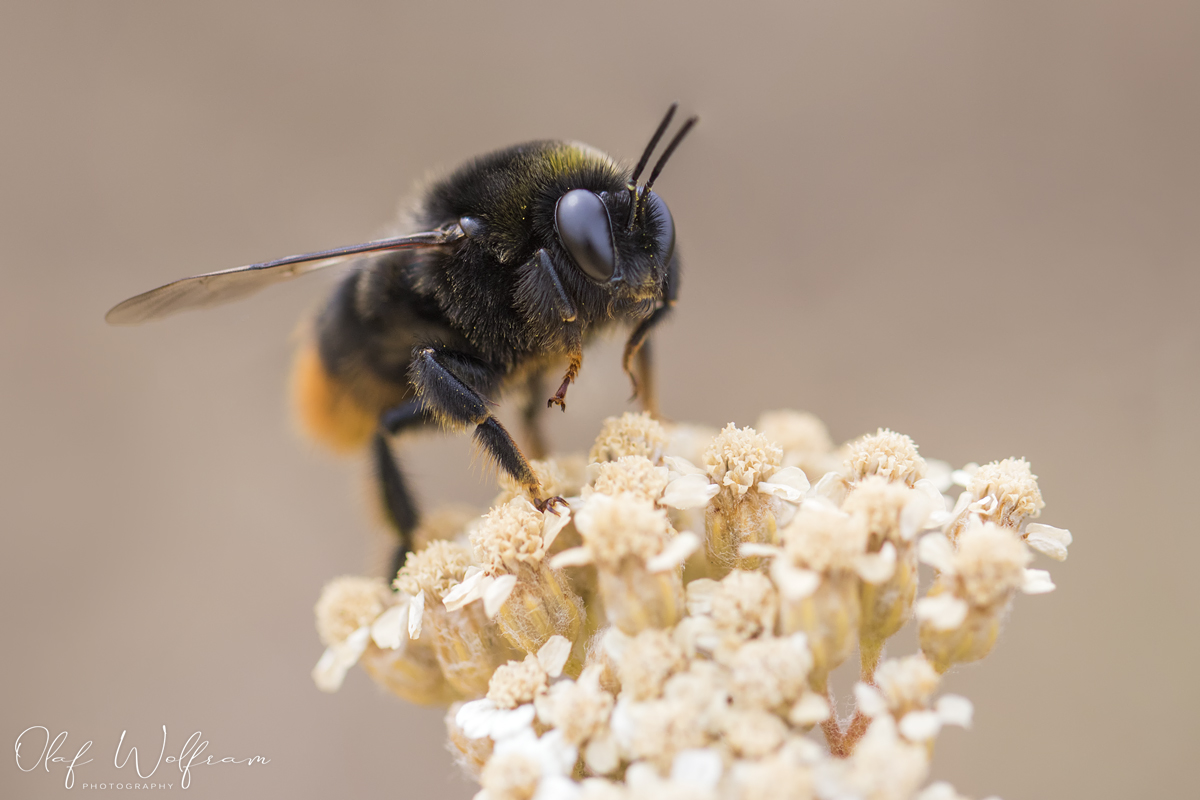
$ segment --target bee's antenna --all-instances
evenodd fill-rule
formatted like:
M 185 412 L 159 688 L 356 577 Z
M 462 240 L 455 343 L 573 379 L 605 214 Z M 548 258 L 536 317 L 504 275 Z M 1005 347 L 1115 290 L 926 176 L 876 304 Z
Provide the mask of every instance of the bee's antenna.
M 670 142 L 656 163 L 646 183 L 643 188 L 640 200 L 638 204 L 639 208 L 643 206 L 652 186 L 675 149 L 690 130 L 698 121 L 698 116 L 693 116 L 686 121 Z
M 671 121 L 678 107 L 678 102 L 672 103 L 644 151 L 626 187 L 630 196 L 630 216 L 628 224 L 631 228 L 635 222 L 637 193 L 636 188 L 637 181 L 648 162 L 650 157 Z

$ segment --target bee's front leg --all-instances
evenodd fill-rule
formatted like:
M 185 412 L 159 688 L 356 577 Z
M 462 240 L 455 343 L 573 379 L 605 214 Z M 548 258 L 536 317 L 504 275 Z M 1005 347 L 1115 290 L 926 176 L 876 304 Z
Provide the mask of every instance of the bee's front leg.
M 653 368 L 649 334 L 670 313 L 677 301 L 679 286 L 679 259 L 677 255 L 669 263 L 665 284 L 662 304 L 648 317 L 639 323 L 628 339 L 624 351 L 623 368 L 630 380 L 633 390 L 632 399 L 641 398 L 643 409 L 655 417 L 660 417 L 653 377 Z
M 565 399 L 569 386 L 576 378 L 581 368 L 582 358 L 582 343 L 576 338 L 568 355 L 568 367 L 558 391 L 547 401 L 547 408 L 558 404 L 565 413 L 566 408 Z

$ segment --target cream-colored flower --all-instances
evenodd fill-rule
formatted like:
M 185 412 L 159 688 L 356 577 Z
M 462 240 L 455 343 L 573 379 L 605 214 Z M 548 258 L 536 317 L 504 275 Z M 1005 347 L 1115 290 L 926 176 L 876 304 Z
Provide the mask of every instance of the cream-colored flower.
M 813 414 L 786 410 L 764 412 L 754 425 L 768 440 L 777 443 L 783 451 L 782 464 L 786 467 L 799 467 L 812 479 L 818 478 L 827 472 L 837 468 L 834 454 L 834 444 L 827 428 L 822 421 Z
M 940 673 L 956 663 L 966 663 L 986 656 L 994 645 L 1001 623 L 1015 593 L 1020 590 L 1033 595 L 1054 589 L 1047 572 L 1026 568 L 1031 556 L 1023 541 L 1009 530 L 993 523 L 974 520 L 959 535 L 957 551 L 942 534 L 929 534 L 920 541 L 919 550 L 921 560 L 939 570 L 939 575 L 926 597 L 916 602 L 915 614 L 921 623 L 920 632 L 922 650 Z
M 345 576 L 327 583 L 315 608 L 318 632 L 327 648 L 311 674 L 321 691 L 334 692 L 340 688 L 348 671 L 362 656 L 374 640 L 376 646 L 392 650 L 403 647 L 404 639 L 400 634 L 408 618 L 408 597 L 392 595 L 382 580 L 355 576 Z
M 590 478 L 589 485 L 584 487 L 582 496 L 585 500 L 593 493 L 612 495 L 626 492 L 648 501 L 657 502 L 668 484 L 669 470 L 664 466 L 657 466 L 644 456 L 624 456 L 613 461 L 598 462 L 589 466 L 588 473 Z
M 1037 484 L 1037 476 L 1032 473 L 1029 463 L 1024 459 L 1011 458 L 981 466 L 974 474 L 968 490 L 976 501 L 991 497 L 996 501 L 984 518 L 1006 527 L 1017 528 L 1025 518 L 1038 516 L 1045 505 Z
M 857 482 L 871 475 L 878 475 L 890 481 L 905 483 L 910 486 L 925 476 L 926 465 L 911 437 L 881 428 L 876 433 L 864 436 L 850 444 L 850 452 L 846 462 L 850 482 Z
M 488 737 L 496 742 L 530 729 L 536 714 L 534 703 L 547 693 L 551 680 L 560 676 L 571 651 L 571 643 L 562 637 L 556 636 L 546 643 L 536 655 L 529 655 L 522 661 L 511 661 L 497 668 L 492 675 L 485 698 L 461 704 L 455 716 L 455 723 L 468 739 Z
M 544 723 L 561 731 L 566 741 L 577 747 L 583 747 L 595 738 L 602 738 L 607 733 L 609 719 L 615 703 L 615 696 L 601 687 L 600 678 L 603 668 L 597 664 L 585 668 L 577 681 L 565 679 L 551 685 L 547 693 L 535 699 L 538 717 Z M 599 774 L 606 774 L 617 767 L 620 758 L 613 747 L 612 753 L 593 753 L 584 755 L 590 763 L 597 760 L 595 756 L 602 762 L 591 767 Z
M 460 513 L 427 525 L 426 546 L 410 555 L 391 593 L 381 581 L 346 577 L 330 584 L 317 606 L 318 630 L 328 648 L 313 675 L 325 690 L 335 688 L 356 660 L 385 689 L 419 703 L 454 703 L 446 722 L 453 751 L 481 784 L 481 800 L 962 800 L 949 784 L 926 784 L 935 739 L 946 725 L 970 727 L 974 709 L 967 698 L 938 692 L 945 670 L 989 654 L 1015 595 L 1053 590 L 1048 572 L 1029 568 L 1033 550 L 1062 561 L 1072 538 L 1067 530 L 1028 522 L 1044 505 L 1027 463 L 1017 458 L 953 471 L 946 463 L 921 458 L 910 438 L 883 429 L 835 451 L 821 424 L 808 415 L 778 411 L 761 417 L 758 430 L 731 425 L 720 431 L 658 423 L 644 414 L 608 419 L 585 468 L 582 458 L 534 462 L 543 489 L 568 497 L 568 507 L 544 515 L 511 480 L 494 509 L 472 521 Z M 835 712 L 849 702 L 828 677 L 858 644 L 863 660 L 849 720 Z M 883 646 L 912 615 L 918 619 L 920 654 L 882 659 Z M 934 568 L 934 583 L 918 601 L 918 561 Z M 943 493 L 956 483 L 965 489 L 953 505 Z
M 909 800 L 928 776 L 929 756 L 924 744 L 915 744 L 900 736 L 895 724 L 888 715 L 874 721 L 851 756 L 846 759 L 833 759 L 817 764 L 815 786 L 819 797 L 825 800 Z
M 598 585 L 608 619 L 624 632 L 632 635 L 647 628 L 665 628 L 674 625 L 682 615 L 683 595 L 680 565 L 699 547 L 699 538 L 688 532 L 675 534 L 664 511 L 649 501 L 628 493 L 614 495 L 592 494 L 576 515 L 576 525 L 584 545 L 560 553 L 549 562 L 556 568 L 593 564 L 597 567 Z
M 662 456 L 668 439 L 666 429 L 648 413 L 626 413 L 619 417 L 612 417 L 605 420 L 601 430 L 592 447 L 588 457 L 589 463 L 608 461 L 614 461 L 622 457 L 634 455 L 645 457 L 656 463 Z
M 476 796 L 476 800 L 574 800 L 580 789 L 570 776 L 578 755 L 576 749 L 565 742 L 559 732 L 551 731 L 539 737 L 529 728 L 497 741 L 492 756 L 483 769 L 480 782 L 483 788 Z

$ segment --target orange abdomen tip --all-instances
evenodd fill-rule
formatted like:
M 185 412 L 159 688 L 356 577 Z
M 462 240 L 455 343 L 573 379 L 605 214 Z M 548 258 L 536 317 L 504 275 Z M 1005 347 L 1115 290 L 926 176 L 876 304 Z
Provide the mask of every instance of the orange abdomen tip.
M 377 415 L 362 407 L 347 388 L 328 372 L 314 344 L 308 342 L 298 351 L 294 365 L 292 384 L 297 416 L 306 433 L 337 452 L 350 452 L 364 447 L 377 427 Z

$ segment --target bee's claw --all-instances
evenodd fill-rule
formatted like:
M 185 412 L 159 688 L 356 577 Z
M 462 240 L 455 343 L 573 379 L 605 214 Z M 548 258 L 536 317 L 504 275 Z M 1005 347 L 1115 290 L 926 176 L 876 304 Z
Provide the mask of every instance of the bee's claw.
M 565 397 L 569 386 L 574 376 L 570 371 L 556 392 L 547 402 L 547 408 L 552 407 L 556 405 L 560 406 L 565 413 L 566 408 Z
M 548 511 L 552 513 L 557 513 L 558 508 L 567 506 L 565 499 L 559 496 L 554 496 L 540 500 L 536 500 L 534 504 L 539 512 L 544 513 Z

